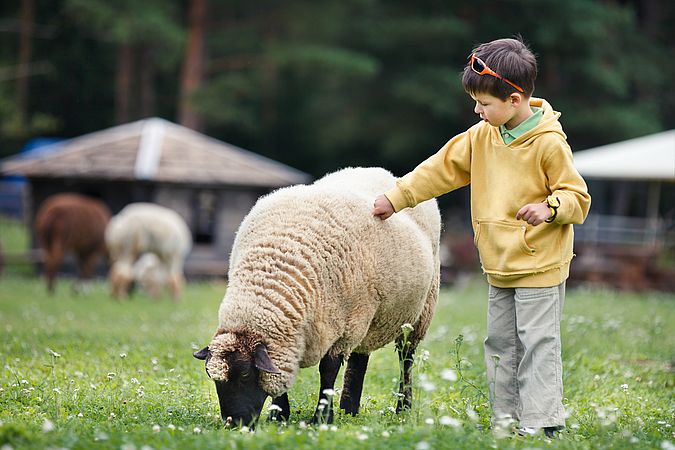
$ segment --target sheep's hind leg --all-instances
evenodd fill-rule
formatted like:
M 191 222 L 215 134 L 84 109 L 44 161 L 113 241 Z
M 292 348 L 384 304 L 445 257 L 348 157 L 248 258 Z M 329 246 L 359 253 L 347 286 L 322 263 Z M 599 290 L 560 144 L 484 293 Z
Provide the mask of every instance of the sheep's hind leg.
M 270 408 L 270 412 L 268 418 L 269 421 L 280 421 L 278 422 L 288 421 L 290 414 L 290 405 L 287 392 L 277 397 L 273 398 L 272 404 L 278 408 Z
M 412 399 L 412 368 L 414 360 L 414 353 L 415 349 L 409 341 L 402 342 L 401 340 L 397 340 L 396 347 L 398 353 L 400 370 L 400 379 L 399 392 L 396 410 L 397 415 L 402 409 L 411 409 Z
M 333 356 L 326 354 L 321 360 L 319 365 L 320 379 L 320 385 L 319 400 L 313 417 L 311 423 L 315 424 L 320 423 L 333 423 L 333 416 L 332 396 L 327 395 L 324 391 L 333 389 L 343 359 L 342 355 Z
M 343 389 L 340 401 L 340 408 L 348 414 L 357 415 L 359 411 L 360 404 L 360 400 L 362 393 L 363 384 L 369 358 L 369 354 L 352 353 L 349 357 L 343 380 Z

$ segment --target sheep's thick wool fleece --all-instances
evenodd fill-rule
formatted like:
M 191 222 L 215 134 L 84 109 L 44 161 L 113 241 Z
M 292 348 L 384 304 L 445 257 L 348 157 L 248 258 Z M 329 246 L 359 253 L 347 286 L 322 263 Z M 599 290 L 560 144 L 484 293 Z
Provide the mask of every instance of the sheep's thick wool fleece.
M 348 357 L 351 352 L 368 353 L 385 345 L 401 334 L 401 324 L 410 323 L 415 327 L 410 340 L 420 341 L 426 332 L 438 297 L 440 263 L 439 259 L 440 215 L 435 200 L 428 201 L 383 221 L 371 214 L 374 197 L 395 186 L 395 178 L 387 170 L 376 168 L 349 168 L 330 174 L 311 185 L 301 185 L 280 189 L 260 199 L 241 224 L 235 240 L 230 260 L 229 286 L 220 308 L 220 332 L 248 332 L 258 336 L 267 346 L 271 359 L 281 371 L 280 375 L 262 373 L 261 385 L 269 395 L 278 396 L 289 389 L 299 368 L 316 365 L 326 353 Z

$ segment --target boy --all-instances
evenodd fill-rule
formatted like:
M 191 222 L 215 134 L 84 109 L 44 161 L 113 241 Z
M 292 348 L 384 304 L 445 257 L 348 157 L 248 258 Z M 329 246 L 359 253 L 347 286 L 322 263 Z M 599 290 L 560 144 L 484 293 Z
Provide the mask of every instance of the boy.
M 519 421 L 521 435 L 536 434 L 541 428 L 549 438 L 566 423 L 562 400 L 562 373 L 560 321 L 573 245 L 573 224 L 583 223 L 591 205 L 585 182 L 573 166 L 572 154 L 558 119 L 560 115 L 543 99 L 531 98 L 537 71 L 536 58 L 520 39 L 500 39 L 477 46 L 473 51 L 462 78 L 464 88 L 475 102 L 474 112 L 480 116 L 481 122 L 453 138 L 438 151 L 398 181 L 396 187 L 375 198 L 373 214 L 384 220 L 401 210 L 471 183 L 471 205 L 474 239 L 489 286 L 487 338 L 484 343 L 489 395 L 495 426 L 510 420 Z

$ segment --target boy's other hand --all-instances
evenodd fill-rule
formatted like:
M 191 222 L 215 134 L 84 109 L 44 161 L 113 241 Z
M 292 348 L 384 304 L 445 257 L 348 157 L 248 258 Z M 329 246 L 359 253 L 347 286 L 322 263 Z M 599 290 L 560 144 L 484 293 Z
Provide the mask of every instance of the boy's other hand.
M 536 226 L 544 222 L 551 216 L 551 211 L 546 203 L 532 203 L 524 206 L 517 212 L 516 219 L 519 220 L 523 220 L 527 222 L 531 225 Z
M 393 206 L 389 200 L 386 196 L 382 194 L 377 197 L 374 202 L 374 206 L 372 212 L 373 215 L 378 217 L 383 220 L 387 219 L 395 212 Z

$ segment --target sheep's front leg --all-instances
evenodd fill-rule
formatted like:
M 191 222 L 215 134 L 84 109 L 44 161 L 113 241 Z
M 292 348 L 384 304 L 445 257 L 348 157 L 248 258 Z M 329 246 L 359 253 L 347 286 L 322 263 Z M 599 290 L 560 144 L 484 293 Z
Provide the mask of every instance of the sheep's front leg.
M 321 360 L 319 365 L 320 379 L 320 388 L 318 404 L 311 422 L 314 424 L 319 423 L 333 423 L 333 418 L 332 395 L 330 398 L 324 391 L 333 389 L 343 359 L 342 355 L 333 356 L 326 354 Z
M 399 359 L 400 373 L 399 398 L 397 402 L 396 413 L 400 413 L 401 409 L 410 409 L 412 402 L 412 370 L 415 348 L 407 341 L 402 342 L 399 340 L 396 344 Z
M 365 354 L 352 353 L 349 357 L 343 379 L 343 389 L 340 401 L 340 408 L 348 414 L 354 415 L 358 414 L 362 392 L 363 384 L 369 358 L 369 355 Z
M 271 408 L 269 413 L 268 420 L 284 421 L 288 421 L 290 414 L 290 406 L 287 392 L 277 397 L 273 398 L 272 404 L 278 408 Z

